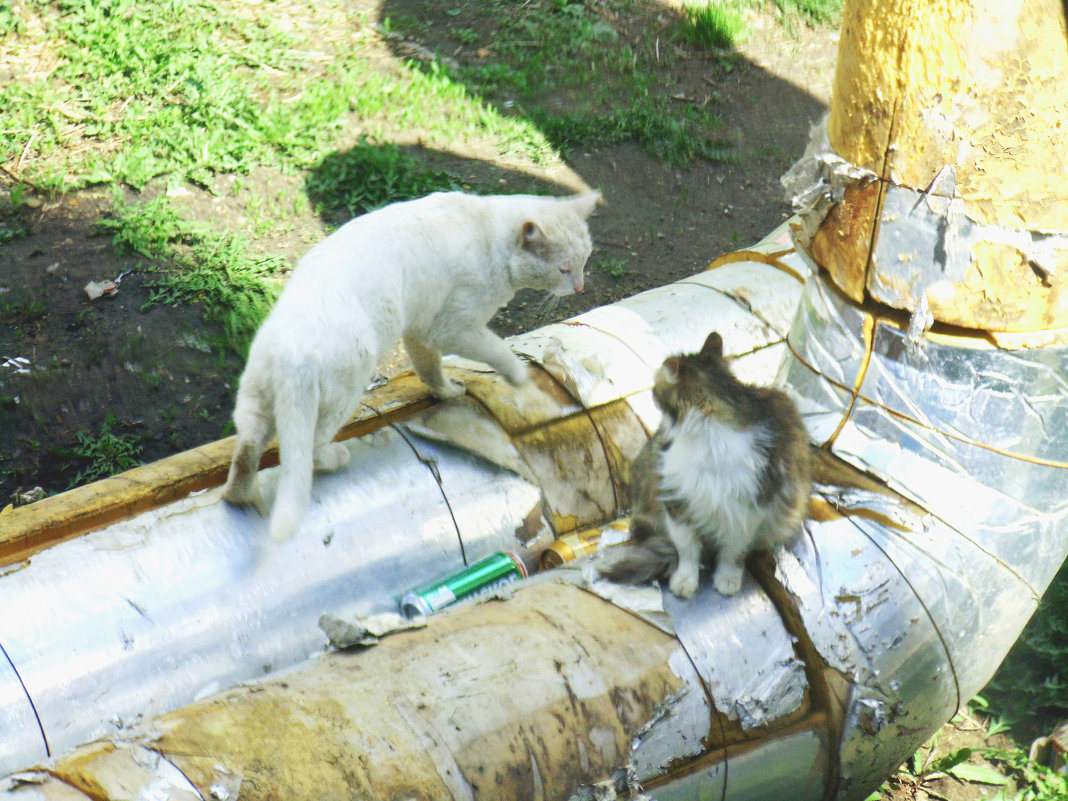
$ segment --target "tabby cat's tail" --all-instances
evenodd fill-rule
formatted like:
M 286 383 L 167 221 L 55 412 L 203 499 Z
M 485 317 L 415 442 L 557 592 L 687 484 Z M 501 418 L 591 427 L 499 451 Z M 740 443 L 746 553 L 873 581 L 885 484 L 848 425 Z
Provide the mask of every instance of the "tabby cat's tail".
M 678 553 L 667 534 L 654 531 L 646 521 L 636 517 L 632 522 L 631 533 L 633 543 L 609 549 L 597 563 L 596 568 L 602 577 L 619 583 L 638 584 L 669 577 L 678 566 Z

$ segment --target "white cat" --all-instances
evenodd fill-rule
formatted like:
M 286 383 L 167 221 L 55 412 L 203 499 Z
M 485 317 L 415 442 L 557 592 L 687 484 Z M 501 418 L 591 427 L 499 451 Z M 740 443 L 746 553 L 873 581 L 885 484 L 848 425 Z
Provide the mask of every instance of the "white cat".
M 265 514 L 257 479 L 258 462 L 271 436 L 278 433 L 281 471 L 269 529 L 274 540 L 286 540 L 296 532 L 310 499 L 313 470 L 335 471 L 347 466 L 350 451 L 332 438 L 358 404 L 381 356 L 402 337 L 418 377 L 442 399 L 463 395 L 462 384 L 442 374 L 441 353 L 451 353 L 486 363 L 516 386 L 529 378 L 525 365 L 485 324 L 521 288 L 542 289 L 562 296 L 583 290 L 583 269 L 592 247 L 586 220 L 601 197 L 597 191 L 563 199 L 522 195 L 483 197 L 452 191 L 396 203 L 354 219 L 309 251 L 301 260 L 277 302 L 255 336 L 237 394 L 234 416 L 238 437 L 223 498 L 237 505 L 252 505 Z

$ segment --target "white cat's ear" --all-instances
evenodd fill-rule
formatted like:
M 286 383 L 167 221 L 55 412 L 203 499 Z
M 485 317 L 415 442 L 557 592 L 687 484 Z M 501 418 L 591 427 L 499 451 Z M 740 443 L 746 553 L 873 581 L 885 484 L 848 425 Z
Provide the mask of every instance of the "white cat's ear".
M 601 193 L 598 190 L 574 196 L 570 201 L 576 213 L 580 218 L 585 219 L 589 217 L 592 213 L 597 205 L 602 199 Z
M 544 234 L 539 226 L 531 220 L 528 220 L 523 223 L 521 231 L 522 243 L 525 247 L 536 244 L 544 239 Z

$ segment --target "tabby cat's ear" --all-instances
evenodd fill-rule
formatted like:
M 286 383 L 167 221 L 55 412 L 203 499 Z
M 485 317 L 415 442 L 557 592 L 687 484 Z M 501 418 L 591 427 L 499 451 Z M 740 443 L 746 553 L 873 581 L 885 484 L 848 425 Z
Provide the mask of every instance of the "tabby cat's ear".
M 680 360 L 676 357 L 670 357 L 663 362 L 662 369 L 662 376 L 668 383 L 673 384 L 677 383 L 679 379 L 680 369 Z
M 723 341 L 721 335 L 716 332 L 711 332 L 707 337 L 703 346 L 700 352 L 700 356 L 705 359 L 714 358 L 721 359 L 723 352 Z
M 570 201 L 576 213 L 580 218 L 584 219 L 588 218 L 602 198 L 600 191 L 594 191 L 574 196 Z

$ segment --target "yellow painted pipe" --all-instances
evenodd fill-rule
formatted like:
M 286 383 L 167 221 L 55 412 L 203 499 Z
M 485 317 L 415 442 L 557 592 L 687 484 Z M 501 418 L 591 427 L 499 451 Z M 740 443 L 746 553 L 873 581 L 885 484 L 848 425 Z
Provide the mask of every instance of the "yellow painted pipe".
M 809 250 L 848 297 L 859 303 L 868 298 L 912 312 L 924 298 L 935 321 L 993 332 L 1021 333 L 1068 328 L 1068 83 L 1068 35 L 1063 4 L 1057 0 L 933 0 L 860 0 L 846 2 L 827 134 L 837 156 L 872 173 L 876 180 L 851 186 L 815 236 Z M 933 238 L 911 247 L 916 210 L 932 213 Z M 920 261 L 941 258 L 941 275 L 923 271 Z

